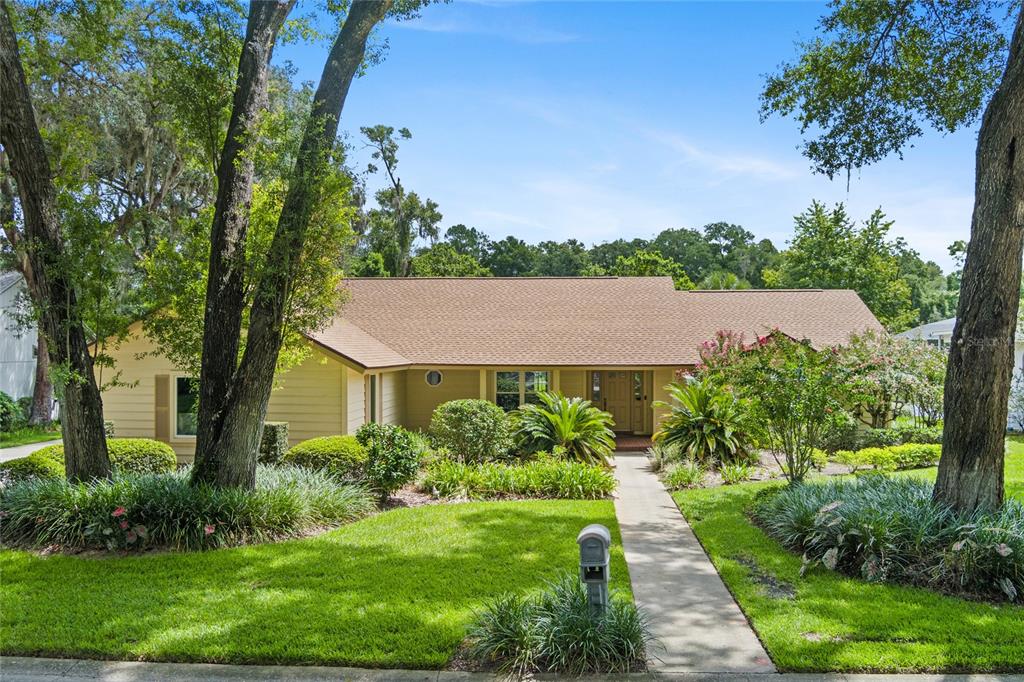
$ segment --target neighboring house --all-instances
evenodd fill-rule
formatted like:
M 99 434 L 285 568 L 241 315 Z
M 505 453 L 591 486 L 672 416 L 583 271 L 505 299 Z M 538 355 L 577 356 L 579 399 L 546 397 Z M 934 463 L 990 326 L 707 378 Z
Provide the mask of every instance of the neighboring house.
M 899 337 L 923 341 L 929 344 L 945 349 L 949 347 L 956 318 L 950 318 L 919 326 L 898 334 Z M 1024 338 L 1018 334 L 1014 342 L 1014 375 L 1024 374 Z M 1013 423 L 1013 415 L 1009 416 L 1010 425 L 1017 426 Z
M 948 348 L 952 336 L 956 318 L 950 318 L 918 326 L 896 335 L 908 339 L 920 340 L 940 348 Z M 1024 372 L 1024 337 L 1019 335 L 1015 338 L 1014 349 L 1014 373 Z
M 2 272 L 0 276 L 0 390 L 14 398 L 31 397 L 33 393 L 35 376 L 35 359 L 37 335 L 35 327 L 28 328 L 18 327 L 18 314 L 20 307 L 20 300 L 25 293 L 25 285 L 22 276 L 15 272 Z
M 820 348 L 844 343 L 852 332 L 883 328 L 852 290 L 811 290 L 675 291 L 670 277 L 582 278 L 393 278 L 351 279 L 344 282 L 350 297 L 337 317 L 323 330 L 310 335 L 311 357 L 283 375 L 271 398 L 267 420 L 288 422 L 291 443 L 318 435 L 352 433 L 365 422 L 397 423 L 411 429 L 427 429 L 433 410 L 442 402 L 462 398 L 484 398 L 509 410 L 536 399 L 537 391 L 552 390 L 589 399 L 613 415 L 619 433 L 652 434 L 660 417 L 651 404 L 668 398 L 664 388 L 679 370 L 698 364 L 700 346 L 721 330 L 743 331 L 750 337 L 775 329 Z M 155 437 L 170 443 L 183 459 L 193 454 L 195 426 L 191 380 L 158 355 L 145 353 L 153 347 L 135 324 L 132 337 L 111 352 L 124 384 L 104 392 L 105 418 L 113 421 L 119 436 Z

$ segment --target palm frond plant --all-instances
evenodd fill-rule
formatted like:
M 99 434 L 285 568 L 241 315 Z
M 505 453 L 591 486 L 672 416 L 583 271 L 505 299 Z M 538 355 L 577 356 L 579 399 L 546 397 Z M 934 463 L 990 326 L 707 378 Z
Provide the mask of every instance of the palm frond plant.
M 564 450 L 566 457 L 579 462 L 609 465 L 608 457 L 614 449 L 615 444 L 613 428 L 614 422 L 611 415 L 593 406 L 590 401 L 579 398 L 567 398 L 560 393 L 542 392 L 537 394 L 541 404 L 526 404 L 519 408 L 517 418 L 516 438 L 521 448 L 529 452 Z
M 675 445 L 684 453 L 685 457 L 706 465 L 718 465 L 746 461 L 750 456 L 749 443 L 753 425 L 748 414 L 748 403 L 711 378 L 707 377 L 699 379 L 690 376 L 684 381 L 671 383 L 666 388 L 673 402 L 655 401 L 654 406 L 671 410 L 652 438 L 657 445 Z

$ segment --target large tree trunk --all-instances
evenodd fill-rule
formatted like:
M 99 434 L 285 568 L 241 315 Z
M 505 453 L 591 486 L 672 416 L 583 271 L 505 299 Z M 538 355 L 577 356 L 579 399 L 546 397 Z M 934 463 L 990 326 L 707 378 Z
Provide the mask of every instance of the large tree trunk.
M 943 449 L 933 499 L 961 511 L 993 509 L 1002 503 L 1004 492 L 1004 443 L 1013 366 L 1013 353 L 1024 242 L 1024 12 L 1018 15 L 1007 66 L 1001 82 L 984 113 L 977 146 L 975 205 L 945 383 Z
M 35 376 L 31 407 L 28 421 L 32 425 L 43 425 L 52 421 L 52 397 L 53 389 L 49 371 L 49 362 L 48 347 L 45 334 L 40 332 L 37 337 Z
M 72 281 L 68 275 L 56 201 L 56 193 L 44 144 L 37 125 L 6 0 L 0 0 L 0 141 L 8 157 L 11 173 L 16 183 L 24 220 L 24 251 L 31 275 L 26 281 L 33 304 L 40 313 L 40 332 L 47 336 L 50 363 L 65 367 L 68 378 L 63 387 L 64 417 L 64 446 L 67 477 L 73 481 L 109 477 L 110 469 L 103 426 L 102 403 Z
M 367 41 L 372 30 L 385 16 L 392 4 L 390 0 L 355 0 L 328 56 L 312 106 L 273 241 L 270 247 L 264 273 L 256 288 L 244 354 L 220 413 L 216 440 L 208 444 L 203 456 L 216 465 L 215 483 L 219 485 L 250 487 L 254 486 L 256 458 L 283 336 L 283 320 L 292 285 L 303 251 L 306 229 L 311 217 L 329 155 L 333 152 L 340 116 L 352 81 L 363 61 Z
M 220 461 L 207 455 L 212 443 L 217 442 L 231 383 L 237 367 L 244 307 L 245 249 L 251 201 L 254 169 L 253 159 L 245 151 L 250 147 L 259 116 L 267 107 L 269 66 L 278 32 L 295 1 L 254 0 L 250 6 L 246 35 L 239 63 L 231 117 L 218 168 L 218 189 L 212 226 L 199 391 L 199 403 L 195 463 L 192 475 L 193 482 L 215 482 Z

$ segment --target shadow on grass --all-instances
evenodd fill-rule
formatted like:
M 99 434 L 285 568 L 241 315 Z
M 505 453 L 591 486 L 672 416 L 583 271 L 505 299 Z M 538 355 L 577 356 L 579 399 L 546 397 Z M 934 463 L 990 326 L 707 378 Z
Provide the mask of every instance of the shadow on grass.
M 0 554 L 2 608 L 0 642 L 3 653 L 135 659 L 248 663 L 342 664 L 370 667 L 443 667 L 463 638 L 474 611 L 501 592 L 536 590 L 560 570 L 575 570 L 577 531 L 593 521 L 616 528 L 610 501 L 444 504 L 390 511 L 316 538 L 269 545 L 194 553 L 94 559 L 60 556 L 41 558 L 18 551 Z M 616 552 L 614 574 L 619 587 L 629 586 L 621 551 Z

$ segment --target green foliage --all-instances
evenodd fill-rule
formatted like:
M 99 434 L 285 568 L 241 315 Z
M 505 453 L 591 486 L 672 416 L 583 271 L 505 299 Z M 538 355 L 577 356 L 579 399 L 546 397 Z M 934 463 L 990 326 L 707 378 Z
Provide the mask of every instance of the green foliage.
M 26 426 L 10 432 L 0 432 L 0 448 L 10 447 L 54 440 L 61 438 L 61 426 L 57 421 L 37 426 Z
M 1002 3 L 980 0 L 951 3 L 917 3 L 886 0 L 868 3 L 833 2 L 820 23 L 820 37 L 798 44 L 798 57 L 767 79 L 762 96 L 762 120 L 773 114 L 796 117 L 804 134 L 811 136 L 802 149 L 817 170 L 830 176 L 879 161 L 892 153 L 900 153 L 927 125 L 945 133 L 973 123 L 1004 69 L 1007 38 L 1004 25 L 1007 9 Z
M 344 479 L 356 479 L 362 477 L 368 458 L 367 449 L 353 436 L 347 435 L 317 437 L 303 441 L 286 451 L 282 459 L 282 463 L 314 470 L 322 470 Z
M 657 472 L 661 471 L 673 464 L 680 462 L 684 459 L 681 447 L 676 444 L 669 444 L 662 442 L 653 442 L 651 446 L 647 450 L 646 454 L 650 461 L 650 466 L 652 471 Z
M 751 428 L 748 401 L 737 397 L 733 392 L 711 377 L 696 378 L 690 377 L 683 381 L 672 382 L 666 388 L 673 402 L 656 401 L 654 407 L 668 408 L 670 412 L 663 420 L 653 438 L 654 442 L 680 446 L 684 456 L 709 467 L 741 461 L 749 456 L 748 443 Z
M 842 403 L 849 381 L 848 372 L 838 360 L 836 349 L 815 350 L 807 343 L 795 341 L 781 333 L 773 332 L 748 345 L 743 343 L 743 337 L 720 331 L 715 341 L 706 343 L 701 352 L 702 364 L 699 370 L 700 377 L 709 377 L 731 387 L 741 396 L 750 401 L 752 419 L 764 433 L 764 440 L 772 444 L 774 455 L 787 478 L 794 482 L 801 482 L 813 465 L 814 450 L 823 443 L 836 414 L 844 409 Z
M 263 431 L 257 461 L 266 464 L 274 464 L 281 461 L 288 448 L 288 422 L 264 422 Z
M 1008 412 L 1011 425 L 1017 431 L 1024 432 L 1024 372 L 1015 374 L 1011 385 L 1011 389 L 1009 397 Z
M 4 392 L 0 391 L 0 432 L 10 432 L 22 427 L 25 423 L 25 417 L 21 408 L 16 401 Z
M 411 276 L 420 277 L 477 277 L 490 276 L 491 272 L 471 256 L 459 253 L 449 244 L 442 242 L 420 250 L 418 254 L 412 258 L 410 272 Z
M 734 462 L 724 464 L 720 467 L 719 472 L 725 485 L 733 485 L 750 479 L 753 472 L 752 468 L 747 462 Z
M 59 460 L 45 454 L 41 454 L 37 451 L 27 456 L 13 459 L 0 463 L 0 482 L 7 483 L 17 482 L 32 479 L 63 479 L 65 475 L 65 468 L 62 458 Z
M 876 470 L 885 471 L 892 471 L 933 466 L 937 463 L 941 455 L 941 444 L 906 443 L 887 447 L 868 447 L 853 451 L 837 451 L 834 456 L 836 461 L 856 469 L 869 466 Z
M 147 473 L 164 473 L 173 472 L 177 466 L 176 456 L 172 448 L 166 443 L 146 438 L 107 438 L 107 446 L 112 468 L 117 472 L 142 474 Z M 64 445 L 54 444 L 40 449 L 33 454 L 50 459 L 59 464 L 62 477 L 64 469 Z
M 540 405 L 528 404 L 521 406 L 517 412 L 518 422 L 515 436 L 520 448 L 527 452 L 553 451 L 557 448 L 564 450 L 565 456 L 578 462 L 608 465 L 608 458 L 615 446 L 612 416 L 591 405 L 590 401 L 579 398 L 567 398 L 563 395 L 550 392 L 541 392 L 537 394 Z
M 473 463 L 507 459 L 513 446 L 510 421 L 504 410 L 491 401 L 475 399 L 462 399 L 443 403 L 434 410 L 429 430 L 431 439 L 435 447 L 445 450 L 453 458 L 459 461 Z
M 762 499 L 753 512 L 761 525 L 785 546 L 802 553 L 810 566 L 816 564 L 873 581 L 917 584 L 969 596 L 981 595 L 994 599 L 1015 600 L 1024 590 L 1024 507 L 1017 501 L 1007 502 L 998 512 L 958 514 L 932 502 L 932 484 L 911 479 L 874 476 L 853 481 L 841 480 L 790 487 L 776 495 Z
M 326 525 L 334 525 L 357 519 L 373 510 L 372 499 L 359 487 L 340 485 L 330 475 L 297 468 L 271 468 L 260 466 L 255 490 L 189 485 L 187 472 L 164 474 L 119 474 L 112 480 L 100 480 L 87 484 L 70 484 L 62 480 L 38 479 L 13 485 L 0 491 L 0 505 L 5 521 L 0 531 L 3 542 L 35 546 L 55 544 L 67 550 L 94 548 L 114 550 L 140 550 L 156 546 L 188 551 L 280 539 Z
M 886 328 L 893 332 L 905 329 L 918 318 L 911 306 L 910 287 L 901 277 L 901 243 L 886 240 L 893 221 L 888 221 L 879 209 L 858 229 L 841 202 L 831 210 L 815 200 L 809 209 L 795 218 L 795 230 L 788 249 L 782 253 L 778 267 L 765 273 L 766 284 L 771 287 L 800 288 L 853 289 Z
M 609 497 L 617 485 L 613 475 L 606 467 L 578 462 L 560 461 L 549 456 L 521 464 L 488 463 L 470 464 L 441 460 L 429 466 L 420 483 L 420 487 L 438 497 L 447 498 L 496 499 L 513 497 L 579 499 L 599 499 Z
M 619 276 L 668 276 L 672 277 L 676 290 L 690 290 L 694 288 L 694 284 L 681 265 L 672 260 L 663 257 L 658 251 L 639 250 L 628 256 L 619 256 L 614 264 L 609 270 L 608 274 Z
M 413 480 L 418 470 L 424 453 L 421 446 L 408 431 L 396 425 L 373 423 L 367 423 L 360 427 L 355 434 L 357 441 L 366 449 L 367 459 L 365 469 L 365 479 L 370 488 L 378 493 L 382 501 L 386 501 L 391 493 Z
M 661 478 L 668 490 L 679 490 L 700 487 L 703 483 L 706 473 L 704 466 L 696 461 L 686 460 L 669 466 Z
M 470 655 L 483 662 L 497 665 L 501 671 L 517 677 L 527 676 L 536 672 L 552 672 L 573 675 L 642 671 L 646 663 L 646 648 L 653 640 L 644 614 L 624 595 L 612 592 L 606 612 L 596 614 L 589 603 L 586 590 L 576 575 L 565 573 L 547 585 L 541 593 L 526 597 L 515 594 L 506 594 L 494 600 L 479 614 L 468 635 Z

